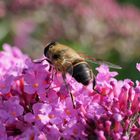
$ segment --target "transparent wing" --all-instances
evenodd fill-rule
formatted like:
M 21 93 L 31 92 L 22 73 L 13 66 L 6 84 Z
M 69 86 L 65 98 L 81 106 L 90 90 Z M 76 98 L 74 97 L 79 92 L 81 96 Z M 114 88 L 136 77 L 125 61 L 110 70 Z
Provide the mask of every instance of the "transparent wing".
M 85 58 L 86 61 L 92 63 L 100 65 L 104 64 L 111 68 L 120 69 L 122 69 L 122 67 L 120 66 L 107 61 L 101 60 L 103 59 L 99 59 L 89 56 L 87 56 L 83 53 L 79 53 L 81 57 Z
M 123 68 L 118 65 L 111 63 L 107 61 L 105 61 L 101 59 L 92 58 L 88 58 L 84 60 L 87 60 L 85 61 L 92 63 L 102 65 L 100 64 L 104 64 L 111 68 L 120 69 L 121 69 Z

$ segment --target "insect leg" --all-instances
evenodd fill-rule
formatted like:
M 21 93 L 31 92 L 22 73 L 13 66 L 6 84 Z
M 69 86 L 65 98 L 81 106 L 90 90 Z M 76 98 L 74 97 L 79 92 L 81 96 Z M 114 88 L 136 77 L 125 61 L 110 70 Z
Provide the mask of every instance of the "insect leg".
M 74 110 L 75 108 L 74 98 L 73 95 L 70 91 L 66 81 L 66 74 L 64 73 L 62 73 L 62 75 L 64 82 L 65 85 L 68 93 L 70 94 L 73 106 Z
M 51 81 L 49 85 L 46 89 L 49 89 L 51 85 L 51 83 L 52 83 L 54 79 L 54 75 L 58 74 L 57 73 L 57 70 L 56 72 L 53 66 L 51 66 L 51 74 L 50 81 Z
M 93 78 L 93 90 L 95 90 L 96 82 L 95 78 Z
M 43 58 L 41 59 L 37 59 L 33 60 L 33 63 L 40 63 L 44 61 L 45 60 L 49 62 L 51 64 L 53 63 L 47 58 Z
M 96 83 L 95 75 L 93 73 L 93 81 L 92 82 L 93 86 L 92 87 L 95 92 L 99 94 L 101 93 L 99 91 L 95 89 Z

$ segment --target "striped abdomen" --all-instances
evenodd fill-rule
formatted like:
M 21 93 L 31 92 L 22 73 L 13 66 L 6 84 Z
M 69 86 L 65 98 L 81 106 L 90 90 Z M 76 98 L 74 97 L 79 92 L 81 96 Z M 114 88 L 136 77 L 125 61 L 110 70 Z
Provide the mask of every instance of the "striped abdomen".
M 83 84 L 84 85 L 88 85 L 90 81 L 93 77 L 92 71 L 89 67 L 89 65 L 85 62 L 82 62 L 78 63 L 74 65 L 73 66 L 73 71 L 74 72 L 70 73 L 76 80 L 77 81 Z

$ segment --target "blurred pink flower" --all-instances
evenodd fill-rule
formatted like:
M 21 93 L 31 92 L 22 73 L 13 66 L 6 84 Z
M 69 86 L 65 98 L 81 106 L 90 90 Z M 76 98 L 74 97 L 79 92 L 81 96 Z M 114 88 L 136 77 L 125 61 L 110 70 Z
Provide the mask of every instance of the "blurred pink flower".
M 0 18 L 5 16 L 6 14 L 6 7 L 4 1 L 0 1 Z
M 15 45 L 21 48 L 25 46 L 28 46 L 26 45 L 30 42 L 29 41 L 31 38 L 30 34 L 34 31 L 36 27 L 36 23 L 30 19 L 21 19 L 21 20 L 15 23 L 15 31 L 16 33 L 14 43 Z
M 41 55 L 41 50 L 39 46 L 42 46 L 42 42 L 46 42 L 49 40 L 67 40 L 75 42 L 75 38 L 79 43 L 80 41 L 79 45 L 87 46 L 89 48 L 87 50 L 92 48 L 97 56 L 107 55 L 105 53 L 115 49 L 120 55 L 121 53 L 121 58 L 126 58 L 134 56 L 139 56 L 139 39 L 138 37 L 140 33 L 140 13 L 139 9 L 134 6 L 130 5 L 123 5 L 119 4 L 117 0 L 85 0 L 75 0 L 34 0 L 34 2 L 31 0 L 14 0 L 10 1 L 0 0 L 0 16 L 4 22 L 3 21 L 0 26 L 4 31 L 0 37 L 5 39 L 10 38 L 15 45 L 19 47 L 24 49 L 34 57 Z M 4 23 L 13 23 L 9 25 Z M 126 49 L 128 50 L 126 54 Z
M 74 139 L 84 140 L 89 139 L 96 139 L 105 140 L 109 138 L 114 140 L 127 139 L 139 139 L 140 115 L 140 81 L 136 81 L 136 87 L 134 82 L 129 79 L 120 80 L 114 79 L 118 72 L 111 72 L 106 65 L 102 65 L 97 68 L 98 73 L 96 77 L 97 84 L 95 89 L 99 91 L 99 94 L 92 90 L 92 84 L 86 87 L 79 83 L 69 75 L 67 77 L 69 87 L 75 98 L 76 105 L 76 109 L 73 108 L 71 99 L 69 94 L 68 94 L 63 82 L 61 73 L 58 73 L 54 78 L 54 80 L 51 79 L 53 72 L 49 70 L 49 64 L 45 61 L 41 63 L 34 63 L 30 58 L 23 54 L 22 54 L 20 50 L 7 44 L 4 48 L 0 55 L 7 62 L 5 63 L 0 62 L 1 78 L 1 85 L 4 85 L 6 90 L 0 89 L 1 92 L 0 97 L 0 135 L 4 140 L 11 139 L 32 139 L 43 140 Z M 16 66 L 16 69 L 12 68 Z
M 137 70 L 140 71 L 140 63 L 137 63 L 136 66 Z
M 25 69 L 26 65 L 25 63 L 26 59 L 30 59 L 25 55 L 23 55 L 19 49 L 15 47 L 11 48 L 11 46 L 7 44 L 4 44 L 3 46 L 3 50 L 4 51 L 0 52 L 0 58 L 1 56 L 0 63 L 0 74 L 3 75 L 7 74 L 8 75 L 12 75 L 16 77 L 21 75 L 23 70 L 24 67 Z M 5 65 L 5 67 L 2 66 Z

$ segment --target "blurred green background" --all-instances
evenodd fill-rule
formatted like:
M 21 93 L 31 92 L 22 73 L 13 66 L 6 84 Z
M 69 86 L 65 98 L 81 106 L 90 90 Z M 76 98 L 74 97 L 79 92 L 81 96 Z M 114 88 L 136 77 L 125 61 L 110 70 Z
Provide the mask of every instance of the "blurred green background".
M 135 6 L 140 8 L 140 1 L 138 0 L 118 0 L 118 2 L 120 2 L 122 4 L 130 4 L 135 5 Z
M 74 48 L 79 52 L 85 53 L 85 55 L 103 59 L 104 60 L 120 65 L 124 69 L 120 70 L 112 69 L 112 71 L 119 71 L 118 79 L 122 79 L 127 78 L 134 80 L 140 80 L 140 75 L 136 68 L 136 63 L 140 61 L 140 0 L 106 0 L 108 1 L 100 0 L 57 0 L 14 0 L 0 0 L 0 47 L 4 43 L 8 43 L 19 48 L 33 58 L 38 58 L 42 56 L 44 47 L 49 41 L 55 40 L 70 46 L 70 47 Z M 94 69 L 98 65 L 92 65 Z

